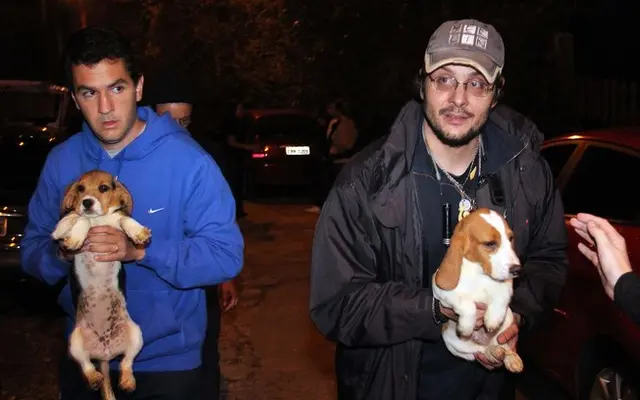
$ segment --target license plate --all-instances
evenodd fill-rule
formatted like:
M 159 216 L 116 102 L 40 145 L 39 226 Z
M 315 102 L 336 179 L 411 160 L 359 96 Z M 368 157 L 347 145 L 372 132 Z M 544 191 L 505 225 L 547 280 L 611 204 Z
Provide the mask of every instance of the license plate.
M 299 155 L 309 155 L 310 153 L 310 147 L 308 146 L 286 146 L 285 151 L 286 155 L 294 155 L 292 156 Z
M 7 231 L 7 224 L 8 222 L 6 217 L 0 217 L 0 237 L 4 237 L 6 235 Z

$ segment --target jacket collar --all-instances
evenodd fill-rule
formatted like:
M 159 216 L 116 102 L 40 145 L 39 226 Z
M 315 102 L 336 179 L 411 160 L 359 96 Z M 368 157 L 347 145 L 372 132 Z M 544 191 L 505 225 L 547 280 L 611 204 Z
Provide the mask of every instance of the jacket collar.
M 405 202 L 407 193 L 407 179 L 402 179 L 408 175 L 415 151 L 418 129 L 422 121 L 423 113 L 421 104 L 415 101 L 411 101 L 402 108 L 391 128 L 390 133 L 381 148 L 381 159 L 379 163 L 382 167 L 380 172 L 381 178 L 381 185 L 373 191 L 370 202 L 373 212 L 383 225 L 390 227 L 398 226 L 403 219 L 406 212 Z
M 374 213 L 383 225 L 390 227 L 396 227 L 406 219 L 407 197 L 410 183 L 405 179 L 408 175 L 414 158 L 419 130 L 424 118 L 424 114 L 422 104 L 412 100 L 403 107 L 394 122 L 387 138 L 382 145 L 381 150 L 380 171 L 381 181 L 370 197 L 370 204 Z M 485 154 L 492 153 L 485 171 L 489 173 L 495 172 L 525 150 L 529 149 L 538 152 L 543 140 L 543 135 L 529 119 L 506 106 L 500 105 L 493 109 L 483 130 L 486 138 L 485 142 Z

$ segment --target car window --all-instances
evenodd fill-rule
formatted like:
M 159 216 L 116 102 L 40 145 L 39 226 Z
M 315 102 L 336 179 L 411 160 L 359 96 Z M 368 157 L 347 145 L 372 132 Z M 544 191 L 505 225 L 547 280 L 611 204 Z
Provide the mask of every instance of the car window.
M 559 174 L 566 163 L 577 147 L 577 144 L 559 144 L 542 149 L 541 153 L 548 163 L 550 167 L 552 173 L 555 179 L 557 179 Z
M 295 115 L 280 115 L 276 116 L 272 116 L 259 118 L 255 123 L 254 132 L 259 135 L 262 139 L 285 139 L 296 138 L 300 139 L 304 138 L 316 140 L 323 135 L 319 124 L 313 118 Z
M 595 214 L 606 218 L 631 222 L 640 222 L 640 208 L 635 199 L 635 193 L 637 189 L 634 174 L 640 170 L 640 158 L 614 149 L 591 145 L 586 150 L 569 178 L 563 194 L 563 199 L 566 213 L 573 214 L 584 212 Z
M 64 93 L 51 93 L 25 89 L 21 90 L 13 87 L 7 88 L 0 87 L 0 121 L 5 122 L 33 122 L 45 125 L 51 122 L 55 122 L 58 117 L 59 109 L 63 104 L 63 97 L 67 95 Z

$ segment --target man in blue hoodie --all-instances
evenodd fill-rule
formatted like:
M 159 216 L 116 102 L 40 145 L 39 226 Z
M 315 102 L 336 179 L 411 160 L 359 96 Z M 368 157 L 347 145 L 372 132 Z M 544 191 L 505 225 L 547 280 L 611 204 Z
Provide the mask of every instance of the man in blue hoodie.
M 220 358 L 218 349 L 221 319 L 221 311 L 227 312 L 236 306 L 238 299 L 238 293 L 235 282 L 231 280 L 205 289 L 207 300 L 207 327 L 205 339 L 203 344 L 202 365 L 201 365 L 203 377 L 202 400 L 215 400 L 223 398 L 226 393 L 226 383 L 220 371 Z M 192 83 L 188 78 L 188 74 L 176 63 L 169 63 L 165 66 L 155 69 L 154 73 L 146 75 L 145 91 L 142 103 L 155 107 L 156 113 L 160 115 L 167 114 L 186 129 L 190 126 L 195 102 Z M 194 138 L 216 159 L 215 147 L 211 142 L 211 138 L 201 130 L 196 128 Z
M 69 41 L 65 58 L 65 69 L 74 101 L 85 118 L 82 131 L 53 149 L 48 156 L 29 206 L 29 220 L 22 243 L 22 264 L 26 272 L 49 284 L 68 278 L 71 268 L 70 257 L 49 237 L 60 217 L 60 205 L 66 187 L 84 173 L 95 168 L 110 172 L 128 188 L 134 198 L 133 218 L 153 231 L 153 239 L 146 248 L 138 249 L 118 230 L 105 226 L 92 228 L 84 245 L 92 251 L 103 254 L 99 261 L 122 261 L 126 275 L 126 298 L 130 316 L 142 329 L 144 346 L 133 364 L 138 389 L 126 399 L 149 399 L 175 400 L 199 398 L 201 382 L 201 352 L 206 326 L 206 305 L 204 287 L 230 280 L 240 272 L 243 261 L 243 240 L 235 219 L 235 204 L 228 185 L 210 155 L 199 146 L 185 130 L 168 115 L 159 117 L 151 108 L 136 106 L 142 95 L 144 79 L 137 70 L 129 42 L 116 31 L 97 28 L 86 28 L 74 34 Z M 98 399 L 82 380 L 78 367 L 67 358 L 61 373 L 62 400 Z M 60 293 L 59 302 L 68 315 L 68 335 L 72 327 L 75 314 L 71 290 L 68 283 Z M 112 361 L 111 370 L 117 375 L 118 364 Z M 118 399 L 123 395 L 115 388 Z

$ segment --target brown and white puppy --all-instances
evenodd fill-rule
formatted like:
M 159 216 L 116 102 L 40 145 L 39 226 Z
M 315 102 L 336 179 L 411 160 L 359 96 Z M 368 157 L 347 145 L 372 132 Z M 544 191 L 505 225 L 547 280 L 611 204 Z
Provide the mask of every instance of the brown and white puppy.
M 80 289 L 75 326 L 70 336 L 69 353 L 78 362 L 89 385 L 94 390 L 101 388 L 103 400 L 115 400 L 109 377 L 109 361 L 119 355 L 123 355 L 119 385 L 124 391 L 134 391 L 136 385 L 132 368 L 134 359 L 143 346 L 142 333 L 139 326 L 131 320 L 126 307 L 125 297 L 119 287 L 118 277 L 121 267 L 121 262 L 96 262 L 94 252 L 82 251 L 74 255 L 74 270 Z M 111 175 L 103 171 L 95 170 L 82 175 L 79 180 L 69 186 L 65 194 L 62 206 L 63 217 L 52 234 L 53 239 L 62 241 L 62 245 L 69 250 L 81 250 L 91 226 L 108 225 L 123 230 L 133 242 L 140 245 L 145 243 L 150 239 L 151 231 L 131 218 L 132 202 L 131 196 L 127 189 Z M 96 369 L 92 360 L 100 360 L 100 373 Z
M 513 234 L 506 221 L 502 216 L 494 211 L 484 208 L 476 210 L 460 221 L 455 228 L 451 241 L 451 245 L 433 278 L 433 293 L 443 306 L 454 309 L 458 317 L 458 321 L 447 321 L 443 327 L 443 339 L 450 352 L 458 357 L 469 360 L 475 360 L 474 353 L 483 353 L 489 360 L 502 362 L 509 371 L 517 373 L 523 371 L 523 361 L 508 345 L 502 345 L 497 342 L 498 335 L 513 324 L 514 318 L 509 306 L 513 292 L 513 280 L 521 270 L 521 265 L 513 246 Z M 484 303 L 487 307 L 484 316 L 484 327 L 474 331 L 476 319 L 476 303 Z

